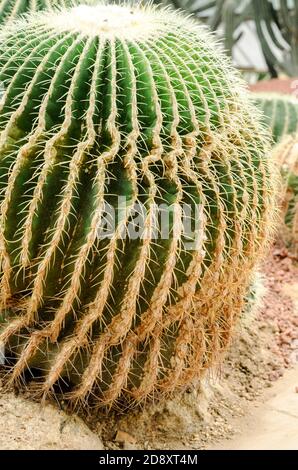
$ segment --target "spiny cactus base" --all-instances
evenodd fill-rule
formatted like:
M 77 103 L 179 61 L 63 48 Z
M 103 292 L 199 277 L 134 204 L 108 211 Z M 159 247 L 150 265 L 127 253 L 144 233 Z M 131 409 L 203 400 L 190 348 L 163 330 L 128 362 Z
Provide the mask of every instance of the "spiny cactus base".
M 48 13 L 18 22 L 1 32 L 0 79 L 6 88 L 0 107 L 1 209 L 0 217 L 1 305 L 3 320 L 0 336 L 7 358 L 5 384 L 26 387 L 45 397 L 54 394 L 73 406 L 124 406 L 142 403 L 145 399 L 183 388 L 201 376 L 203 371 L 218 360 L 228 344 L 232 328 L 243 307 L 251 273 L 270 236 L 274 207 L 274 170 L 268 151 L 267 135 L 260 125 L 257 111 L 251 106 L 241 83 L 204 28 L 170 11 L 102 5 L 93 8 L 85 6 L 56 14 Z M 191 250 L 187 246 L 182 221 L 182 204 L 201 207 L 200 223 Z M 116 208 L 119 195 L 125 198 L 126 207 L 116 219 L 116 227 L 110 238 L 98 236 L 106 202 Z M 145 208 L 144 236 L 134 239 L 121 237 L 131 218 L 136 202 L 141 202 Z M 162 203 L 169 214 L 169 238 L 147 236 L 155 226 L 153 207 Z

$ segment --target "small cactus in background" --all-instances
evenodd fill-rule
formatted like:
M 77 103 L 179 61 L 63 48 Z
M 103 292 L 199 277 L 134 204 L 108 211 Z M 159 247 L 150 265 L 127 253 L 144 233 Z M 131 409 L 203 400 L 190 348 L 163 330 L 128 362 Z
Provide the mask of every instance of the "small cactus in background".
M 281 235 L 289 248 L 295 257 L 298 257 L 298 133 L 286 138 L 276 147 L 274 151 L 281 170 L 284 184 L 283 186 L 282 207 L 282 220 Z
M 252 94 L 256 106 L 262 110 L 264 124 L 269 127 L 272 133 L 272 137 L 275 143 L 279 143 L 286 137 L 297 132 L 298 132 L 298 100 L 290 95 L 286 95 L 275 93 L 265 92 L 259 93 L 257 92 Z
M 0 77 L 5 91 L 0 104 L 0 183 L 1 309 L 5 319 L 0 331 L 0 340 L 7 358 L 6 384 L 24 385 L 45 396 L 56 394 L 72 405 L 112 406 L 143 402 L 146 398 L 180 389 L 200 377 L 204 369 L 215 363 L 227 347 L 233 326 L 243 308 L 251 274 L 270 237 L 274 215 L 275 174 L 266 133 L 260 124 L 258 112 L 251 104 L 240 80 L 203 27 L 179 14 L 150 7 L 100 5 L 83 6 L 55 13 L 42 13 L 16 23 L 1 32 Z M 138 202 L 144 207 L 144 228 L 141 237 L 124 237 Z M 118 208 L 119 197 L 125 200 L 110 236 L 100 236 L 107 203 L 114 209 Z M 199 225 L 190 241 L 183 224 L 183 207 L 199 208 Z M 168 216 L 168 237 L 162 237 L 154 216 L 155 205 L 161 205 Z
M 261 109 L 264 114 L 263 120 L 266 126 L 270 129 L 274 141 L 276 145 L 273 149 L 273 158 L 276 160 L 281 171 L 283 183 L 282 201 L 282 215 L 281 234 L 287 244 L 293 251 L 296 257 L 298 254 L 298 100 L 292 96 L 275 93 L 264 93 L 253 93 L 253 98 L 257 106 Z

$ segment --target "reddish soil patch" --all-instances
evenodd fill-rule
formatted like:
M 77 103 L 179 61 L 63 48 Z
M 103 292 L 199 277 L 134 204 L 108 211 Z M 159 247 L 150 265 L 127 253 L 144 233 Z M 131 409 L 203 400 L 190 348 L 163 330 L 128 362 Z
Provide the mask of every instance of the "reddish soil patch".
M 292 94 L 298 97 L 298 78 L 288 78 L 284 79 L 276 79 L 260 81 L 253 85 L 249 86 L 250 91 L 257 92 L 275 92 L 285 94 Z
M 266 283 L 268 291 L 263 301 L 263 307 L 260 311 L 259 316 L 267 322 L 273 322 L 276 328 L 276 345 L 277 349 L 273 352 L 277 353 L 283 358 L 284 367 L 288 367 L 293 361 L 298 362 L 298 269 L 296 260 L 289 256 L 288 251 L 282 247 L 276 246 L 272 251 L 264 263 L 263 271 L 266 275 Z M 283 374 L 283 370 L 274 370 L 270 377 L 273 381 Z

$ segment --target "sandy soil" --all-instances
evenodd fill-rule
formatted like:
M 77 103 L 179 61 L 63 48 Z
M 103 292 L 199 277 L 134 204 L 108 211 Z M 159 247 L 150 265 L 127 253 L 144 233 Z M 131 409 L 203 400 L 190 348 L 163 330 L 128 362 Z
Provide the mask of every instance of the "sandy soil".
M 104 449 L 101 440 L 77 417 L 70 417 L 56 407 L 49 404 L 43 407 L 20 396 L 16 396 L 12 394 L 4 393 L 0 395 L 0 450 L 40 450 L 97 450 Z
M 239 435 L 229 440 L 225 440 L 214 446 L 210 449 L 225 450 L 298 450 L 298 391 L 297 387 L 298 381 L 298 366 L 288 372 L 279 380 L 269 392 L 265 393 L 261 403 L 254 407 L 251 411 L 249 415 L 236 423 L 237 426 L 241 426 L 241 431 Z

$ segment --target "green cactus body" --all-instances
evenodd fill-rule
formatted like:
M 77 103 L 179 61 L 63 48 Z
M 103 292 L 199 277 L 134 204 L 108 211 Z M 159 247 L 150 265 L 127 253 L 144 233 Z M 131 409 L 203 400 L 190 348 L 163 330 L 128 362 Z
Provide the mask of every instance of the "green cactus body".
M 1 273 L 1 308 L 7 318 L 0 331 L 0 340 L 5 346 L 8 363 L 6 382 L 20 387 L 24 384 L 45 396 L 58 393 L 71 405 L 112 406 L 143 402 L 146 398 L 180 389 L 199 377 L 203 370 L 215 362 L 228 343 L 233 325 L 242 308 L 251 273 L 270 236 L 274 209 L 274 168 L 268 153 L 268 136 L 259 123 L 258 113 L 250 103 L 241 82 L 204 28 L 176 13 L 145 7 L 98 5 L 39 15 L 18 22 L 1 32 L 0 79 L 5 86 L 0 109 L 1 207 L 0 219 Z M 117 209 L 119 196 L 124 200 L 123 208 L 117 213 L 115 229 L 109 238 L 98 236 L 107 203 Z M 200 208 L 200 223 L 192 240 L 186 239 L 182 217 L 184 204 Z M 143 237 L 121 237 L 127 230 L 137 201 L 145 208 Z M 169 237 L 150 236 L 157 225 L 153 208 L 161 203 L 168 218 Z
M 290 95 L 284 95 L 276 93 L 264 92 L 262 93 L 252 93 L 255 104 L 261 109 L 264 115 L 263 120 L 264 120 L 264 124 L 270 128 L 274 142 L 279 143 L 285 137 L 298 132 L 298 100 Z

